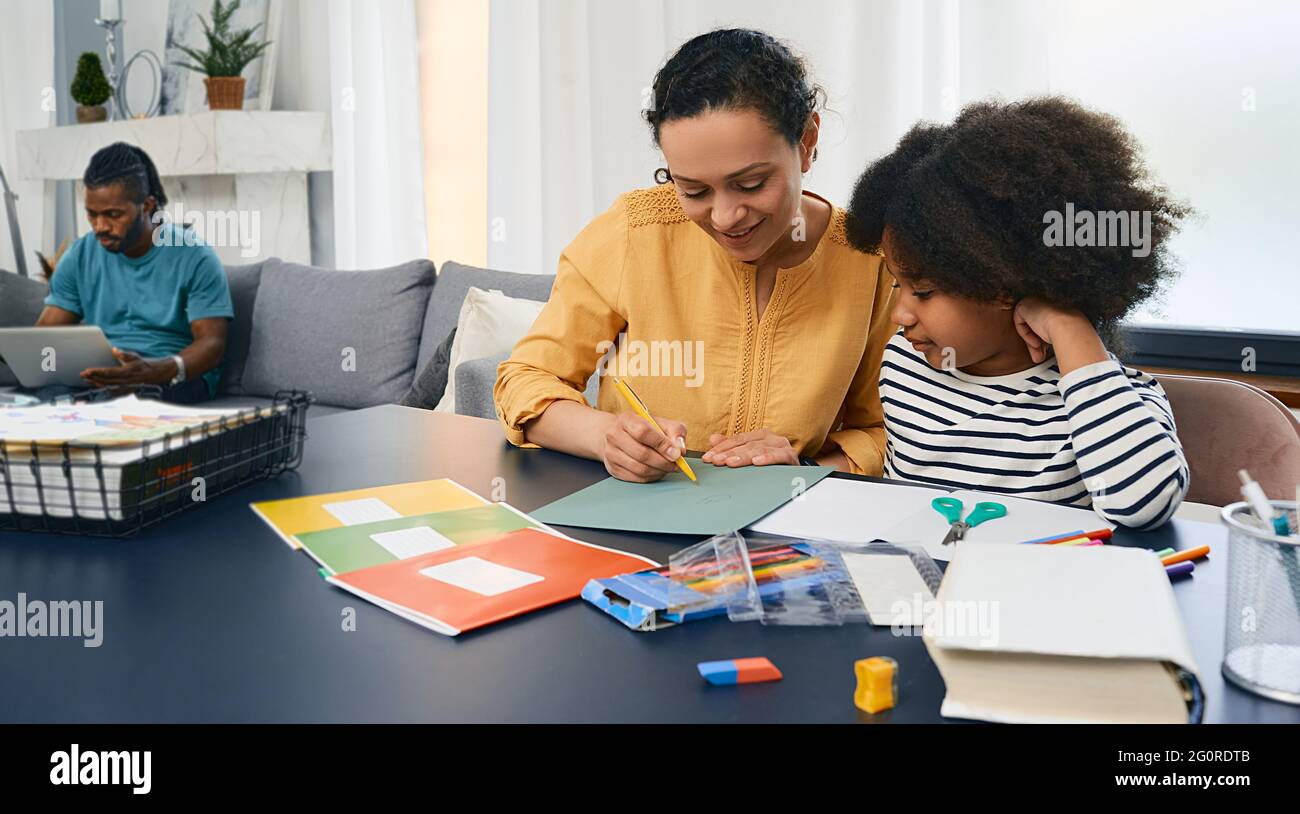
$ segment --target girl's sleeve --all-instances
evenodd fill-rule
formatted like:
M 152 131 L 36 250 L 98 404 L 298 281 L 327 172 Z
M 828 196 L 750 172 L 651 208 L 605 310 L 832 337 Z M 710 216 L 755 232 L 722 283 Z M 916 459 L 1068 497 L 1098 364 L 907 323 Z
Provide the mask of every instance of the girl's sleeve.
M 1181 504 L 1190 483 L 1189 469 L 1176 430 L 1173 415 L 1164 391 L 1152 376 L 1125 367 L 1113 358 L 1080 368 L 1061 377 L 1059 385 L 1066 407 L 1074 452 L 1083 480 L 1092 497 L 1093 509 L 1102 517 L 1118 525 L 1148 530 L 1167 522 Z

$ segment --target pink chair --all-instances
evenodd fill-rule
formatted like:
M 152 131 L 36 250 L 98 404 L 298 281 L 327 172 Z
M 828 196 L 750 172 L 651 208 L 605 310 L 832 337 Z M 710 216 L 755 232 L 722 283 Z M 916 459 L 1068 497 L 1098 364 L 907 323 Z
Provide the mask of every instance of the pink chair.
M 1300 422 L 1286 406 L 1263 390 L 1239 381 L 1215 378 L 1165 374 L 1156 377 L 1168 396 L 1191 474 L 1190 490 L 1185 500 L 1221 506 L 1241 500 L 1238 470 L 1246 468 L 1271 499 L 1296 500 L 1296 488 L 1300 483 Z

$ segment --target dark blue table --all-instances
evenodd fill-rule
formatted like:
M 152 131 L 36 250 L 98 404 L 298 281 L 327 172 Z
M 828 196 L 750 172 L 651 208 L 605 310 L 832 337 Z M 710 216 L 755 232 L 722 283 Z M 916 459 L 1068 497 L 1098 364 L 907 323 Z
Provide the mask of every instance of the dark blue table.
M 453 639 L 431 633 L 325 584 L 307 555 L 291 550 L 248 509 L 249 502 L 448 476 L 477 492 L 529 511 L 606 476 L 600 464 L 546 451 L 512 449 L 495 422 L 391 406 L 311 419 L 305 457 L 299 471 L 243 488 L 123 541 L 14 533 L 0 534 L 0 599 L 103 600 L 103 638 L 100 648 L 84 648 L 80 639 L 0 638 L 0 722 L 505 722 L 937 722 L 944 686 L 919 637 L 894 637 L 888 629 L 854 625 L 834 628 L 767 627 L 712 619 L 649 634 L 633 633 L 579 600 Z M 1117 533 L 1115 543 L 1153 548 L 1213 545 L 1216 553 L 1175 588 L 1205 685 L 1209 721 L 1300 722 L 1300 708 L 1261 699 L 1225 684 L 1219 673 L 1224 631 L 1225 533 L 1216 525 L 1177 520 L 1157 533 Z M 860 714 L 852 704 L 854 660 L 884 654 L 900 662 L 900 706 L 876 716 Z M 760 655 L 770 657 L 786 675 L 782 682 L 738 688 L 710 688 L 697 676 L 697 661 Z M 576 537 L 663 560 L 693 539 L 564 529 Z M 357 630 L 343 631 L 342 614 L 355 607 Z

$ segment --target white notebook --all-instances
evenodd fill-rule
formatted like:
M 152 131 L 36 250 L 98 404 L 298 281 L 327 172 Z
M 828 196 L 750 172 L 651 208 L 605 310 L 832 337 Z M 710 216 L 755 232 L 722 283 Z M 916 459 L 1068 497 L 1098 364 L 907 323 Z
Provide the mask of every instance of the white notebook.
M 1185 723 L 1200 704 L 1195 662 L 1165 569 L 1151 551 L 1114 546 L 1080 547 L 987 545 L 962 548 L 949 565 L 938 594 L 934 618 L 927 620 L 923 638 L 948 687 L 941 711 L 944 716 L 1007 722 L 1118 722 Z
M 900 518 L 907 517 L 928 506 L 932 498 L 948 494 L 945 490 L 827 477 L 805 492 L 750 526 L 751 530 L 785 536 L 828 540 L 838 542 L 869 542 L 875 539 L 888 539 L 883 535 L 899 523 Z
M 981 501 L 997 501 L 1008 507 L 1007 515 L 971 528 L 963 543 L 1018 543 L 1077 530 L 1088 531 L 1115 526 L 1089 509 L 1065 506 L 1028 499 L 973 491 L 949 492 L 939 489 L 827 477 L 804 493 L 750 526 L 751 530 L 778 535 L 845 542 L 866 542 L 877 539 L 897 544 L 921 546 L 933 559 L 946 561 L 952 558 L 954 545 L 940 545 L 948 530 L 948 521 L 930 506 L 934 497 L 949 496 L 963 501 L 963 518 Z
M 1007 507 L 1007 516 L 986 521 L 969 529 L 961 543 L 941 545 L 949 529 L 949 521 L 926 502 L 924 507 L 885 530 L 885 539 L 900 545 L 916 545 L 923 548 L 936 560 L 951 560 L 957 546 L 993 543 L 1019 543 L 1075 531 L 1091 531 L 1103 528 L 1113 529 L 1115 525 L 1103 519 L 1092 510 L 997 494 L 962 490 L 947 495 L 963 502 L 963 520 L 979 502 L 988 501 L 1000 503 Z

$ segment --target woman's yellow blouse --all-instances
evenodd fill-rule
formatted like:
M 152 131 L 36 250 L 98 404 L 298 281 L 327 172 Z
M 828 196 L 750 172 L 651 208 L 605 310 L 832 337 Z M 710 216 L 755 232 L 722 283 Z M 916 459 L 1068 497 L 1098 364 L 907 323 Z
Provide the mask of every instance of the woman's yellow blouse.
M 594 369 L 626 379 L 654 415 L 685 422 L 688 450 L 706 451 L 710 433 L 734 434 L 765 428 L 788 438 L 799 454 L 810 457 L 838 446 L 850 459 L 853 472 L 881 475 L 886 444 L 878 386 L 882 351 L 897 326 L 891 322 L 892 278 L 882 270 L 881 257 L 854 250 L 845 239 L 845 211 L 833 206 L 831 221 L 811 256 L 797 267 L 782 269 L 760 321 L 755 306 L 755 265 L 737 261 L 684 214 L 671 183 L 623 194 L 608 211 L 594 219 L 563 252 L 550 299 L 529 331 L 499 368 L 494 391 L 496 410 L 511 443 L 527 447 L 522 428 L 558 399 L 586 404 L 582 392 Z M 611 382 L 601 376 L 597 408 L 612 413 L 628 409 Z

